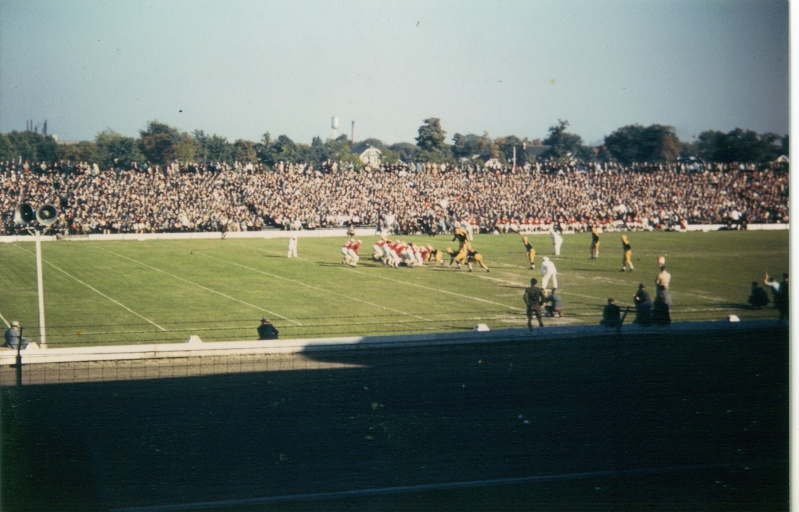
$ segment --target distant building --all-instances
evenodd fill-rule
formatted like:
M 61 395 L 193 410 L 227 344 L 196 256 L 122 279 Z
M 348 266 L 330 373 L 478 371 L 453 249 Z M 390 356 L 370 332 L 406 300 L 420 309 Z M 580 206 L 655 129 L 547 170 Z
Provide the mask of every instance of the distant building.
M 485 168 L 500 169 L 503 167 L 502 162 L 497 158 L 488 158 L 484 163 L 483 165 Z
M 363 164 L 372 167 L 380 167 L 382 162 L 382 152 L 378 149 L 374 147 L 368 147 L 360 153 L 359 156 L 360 159 Z

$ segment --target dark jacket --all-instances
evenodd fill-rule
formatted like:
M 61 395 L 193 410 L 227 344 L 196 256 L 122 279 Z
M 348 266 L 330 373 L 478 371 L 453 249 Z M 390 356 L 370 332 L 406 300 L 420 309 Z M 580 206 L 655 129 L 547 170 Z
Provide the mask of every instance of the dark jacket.
M 601 324 L 611 327 L 617 326 L 621 324 L 621 310 L 619 306 L 614 303 L 608 303 L 603 309 Z
M 279 331 L 275 328 L 273 324 L 269 323 L 263 323 L 256 329 L 258 330 L 259 340 L 277 339 L 278 337 Z

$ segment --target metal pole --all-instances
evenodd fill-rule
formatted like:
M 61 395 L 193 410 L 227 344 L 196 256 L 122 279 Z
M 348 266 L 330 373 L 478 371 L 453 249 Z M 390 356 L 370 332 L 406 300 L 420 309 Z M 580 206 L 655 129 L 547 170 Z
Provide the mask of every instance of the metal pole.
M 21 387 L 22 383 L 22 362 L 21 351 L 23 332 L 24 327 L 20 326 L 20 329 L 18 341 L 16 359 L 16 385 Z
M 38 299 L 39 309 L 40 348 L 46 348 L 46 340 L 45 317 L 43 284 L 40 234 L 38 230 L 35 231 L 36 251 L 37 273 Z

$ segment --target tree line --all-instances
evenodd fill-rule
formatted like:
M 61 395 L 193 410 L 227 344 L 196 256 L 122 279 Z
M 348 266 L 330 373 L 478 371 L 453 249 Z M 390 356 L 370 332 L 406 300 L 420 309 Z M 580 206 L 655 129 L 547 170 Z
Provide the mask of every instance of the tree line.
M 380 140 L 371 138 L 355 143 L 345 135 L 325 140 L 315 136 L 310 144 L 296 143 L 284 134 L 274 138 L 267 131 L 258 142 L 240 139 L 230 142 L 226 137 L 197 130 L 190 134 L 158 121 L 150 121 L 137 138 L 125 136 L 109 129 L 99 133 L 94 140 L 74 143 L 58 143 L 55 138 L 28 130 L 0 134 L 0 161 L 16 160 L 53 162 L 62 160 L 97 163 L 104 168 L 151 164 L 164 165 L 177 161 L 204 165 L 225 164 L 260 164 L 270 167 L 278 162 L 314 164 L 317 169 L 326 161 L 350 164 L 356 169 L 363 167 L 359 156 L 368 146 L 380 150 L 385 163 L 433 162 L 458 164 L 480 160 L 497 159 L 502 165 L 533 163 L 537 160 L 598 162 L 613 161 L 628 165 L 634 162 L 663 163 L 692 158 L 716 162 L 768 163 L 789 152 L 789 137 L 768 133 L 762 134 L 738 128 L 729 132 L 705 131 L 689 142 L 680 141 L 672 127 L 655 124 L 650 126 L 630 125 L 622 127 L 605 137 L 601 146 L 586 146 L 579 135 L 568 132 L 568 121 L 558 120 L 543 139 L 512 136 L 491 138 L 487 133 L 480 135 L 455 133 L 450 144 L 439 118 L 428 118 L 419 128 L 415 143 L 383 144 Z

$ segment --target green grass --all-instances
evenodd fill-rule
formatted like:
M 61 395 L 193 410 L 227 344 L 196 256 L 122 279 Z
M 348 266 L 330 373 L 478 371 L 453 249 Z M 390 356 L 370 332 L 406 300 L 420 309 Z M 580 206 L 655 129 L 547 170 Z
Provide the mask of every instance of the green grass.
M 180 342 L 195 334 L 205 341 L 255 339 L 255 329 L 262 315 L 270 318 L 281 332 L 281 338 L 294 338 L 460 331 L 484 322 L 492 329 L 526 326 L 521 296 L 531 277 L 540 277 L 540 272 L 529 270 L 519 235 L 477 235 L 474 243 L 491 269 L 490 274 L 476 267 L 474 272 L 441 267 L 391 269 L 370 260 L 371 245 L 378 237 L 363 237 L 362 260 L 356 270 L 341 264 L 340 250 L 344 238 L 300 238 L 298 261 L 285 258 L 286 238 L 154 241 L 62 241 L 42 244 L 47 340 L 49 347 L 144 343 Z M 621 272 L 620 234 L 603 234 L 599 260 L 589 259 L 589 234 L 566 235 L 561 257 L 553 257 L 548 236 L 530 236 L 539 257 L 549 255 L 556 262 L 567 314 L 561 319 L 547 319 L 547 325 L 596 324 L 608 296 L 622 305 L 630 305 L 639 281 L 651 287 L 657 271 L 656 256 L 665 255 L 672 276 L 673 321 L 722 320 L 732 313 L 743 319 L 777 318 L 772 308 L 754 312 L 745 305 L 751 281 L 761 281 L 765 269 L 776 276 L 788 270 L 788 231 L 753 231 L 747 232 L 629 233 L 636 272 Z M 20 320 L 32 341 L 39 341 L 35 246 L 33 242 L 0 243 L 0 321 Z M 449 236 L 417 237 L 402 238 L 443 249 L 452 244 Z

